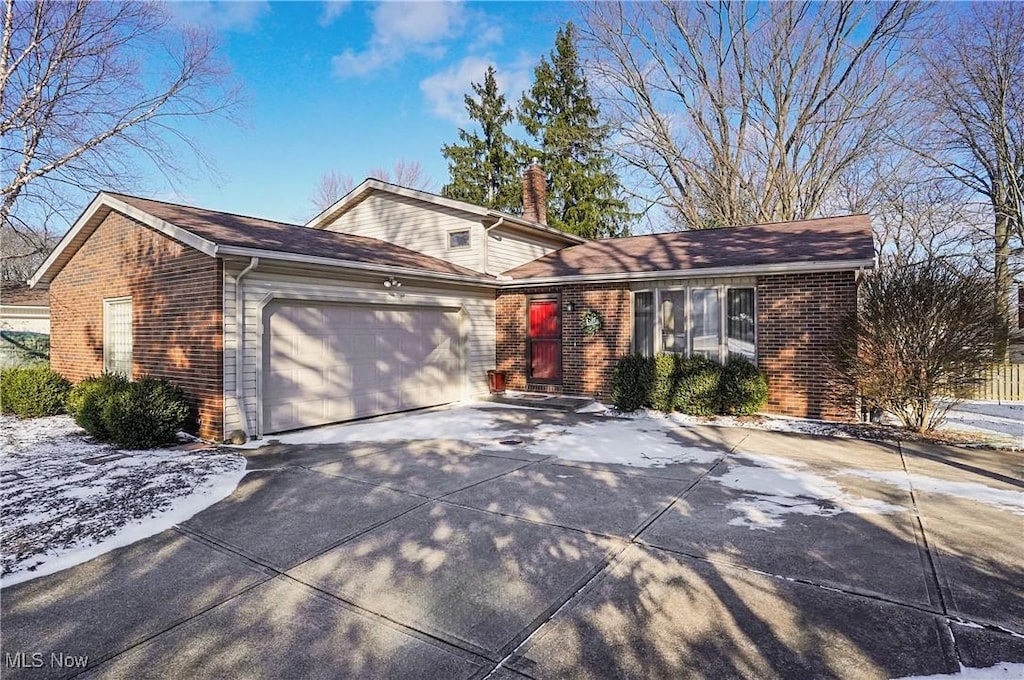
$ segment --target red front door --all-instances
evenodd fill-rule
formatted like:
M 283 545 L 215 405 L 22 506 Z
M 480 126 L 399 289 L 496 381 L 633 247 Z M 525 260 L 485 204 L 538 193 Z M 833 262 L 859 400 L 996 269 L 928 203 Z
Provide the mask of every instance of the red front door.
M 559 303 L 557 299 L 542 299 L 529 301 L 528 363 L 529 379 L 540 382 L 559 382 L 561 378 L 561 328 L 559 310 Z

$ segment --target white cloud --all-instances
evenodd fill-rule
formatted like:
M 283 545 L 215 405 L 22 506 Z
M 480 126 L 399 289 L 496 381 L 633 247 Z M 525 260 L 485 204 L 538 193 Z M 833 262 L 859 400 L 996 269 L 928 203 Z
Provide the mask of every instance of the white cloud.
M 237 30 L 249 31 L 254 29 L 259 19 L 270 11 L 269 2 L 265 0 L 248 2 L 214 2 L 210 0 L 203 0 L 194 2 L 170 2 L 162 5 L 175 22 L 183 25 L 198 26 L 220 31 Z
M 318 24 L 325 27 L 330 25 L 340 17 L 348 8 L 351 4 L 351 0 L 326 0 L 323 5 L 321 13 L 318 19 Z
M 369 75 L 412 54 L 419 54 L 436 57 L 444 55 L 446 41 L 459 37 L 465 29 L 466 17 L 462 2 L 384 2 L 377 5 L 373 11 L 372 21 L 374 30 L 366 48 L 360 51 L 349 49 L 334 57 L 332 63 L 335 73 L 342 77 Z
M 482 83 L 488 66 L 493 65 L 497 69 L 496 78 L 500 91 L 504 94 L 509 105 L 513 107 L 530 83 L 530 67 L 527 61 L 522 59 L 507 67 L 500 67 L 489 57 L 469 56 L 440 72 L 426 78 L 420 84 L 420 89 L 427 101 L 433 114 L 462 126 L 468 123 L 464 103 L 464 95 L 471 93 L 471 83 Z

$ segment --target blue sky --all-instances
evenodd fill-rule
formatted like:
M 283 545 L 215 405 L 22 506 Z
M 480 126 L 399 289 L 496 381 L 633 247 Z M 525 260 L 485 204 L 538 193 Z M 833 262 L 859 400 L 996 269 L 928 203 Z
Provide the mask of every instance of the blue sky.
M 557 28 L 577 15 L 573 3 L 483 2 L 385 2 L 188 2 L 172 7 L 179 19 L 214 28 L 220 35 L 223 56 L 246 91 L 247 104 L 241 115 L 242 127 L 223 120 L 193 124 L 186 128 L 215 163 L 220 177 L 201 176 L 181 181 L 175 189 L 155 178 L 150 194 L 156 197 L 287 221 L 300 221 L 310 213 L 310 197 L 320 176 L 329 170 L 352 176 L 358 182 L 374 167 L 390 168 L 399 160 L 418 161 L 439 189 L 448 175 L 440 149 L 443 144 L 456 141 L 459 125 L 466 125 L 462 103 L 471 81 L 481 82 L 487 64 L 494 64 L 511 103 L 529 83 L 538 58 L 551 50 Z

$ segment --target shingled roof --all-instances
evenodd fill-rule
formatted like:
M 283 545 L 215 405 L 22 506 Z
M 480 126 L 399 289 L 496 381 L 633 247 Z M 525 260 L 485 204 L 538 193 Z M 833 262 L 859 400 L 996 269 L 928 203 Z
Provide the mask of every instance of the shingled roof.
M 49 303 L 49 291 L 30 288 L 27 284 L 19 281 L 3 281 L 0 285 L 0 304 L 12 306 L 30 306 L 47 307 Z
M 297 225 L 182 205 L 108 192 L 109 195 L 157 218 L 220 246 L 230 246 L 330 258 L 352 262 L 415 269 L 438 273 L 477 277 L 483 277 L 479 272 L 378 239 L 311 228 Z
M 865 215 L 851 216 L 703 230 L 676 232 L 592 241 L 562 249 L 508 271 L 504 275 L 516 280 L 540 278 L 613 276 L 618 274 L 763 267 L 772 269 L 793 264 L 837 264 L 845 262 L 866 262 L 874 259 L 874 244 L 869 218 Z

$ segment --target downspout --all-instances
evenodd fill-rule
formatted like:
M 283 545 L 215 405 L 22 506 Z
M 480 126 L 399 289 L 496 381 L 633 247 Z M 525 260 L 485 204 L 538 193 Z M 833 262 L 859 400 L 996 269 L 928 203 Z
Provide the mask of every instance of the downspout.
M 259 257 L 251 257 L 249 263 L 235 278 L 236 344 L 235 383 L 236 403 L 240 411 L 242 425 L 247 437 L 253 435 L 250 425 L 244 399 L 243 365 L 245 349 L 245 320 L 244 299 L 242 283 L 242 279 L 257 267 L 259 263 Z
M 502 216 L 494 223 L 484 228 L 483 253 L 483 272 L 487 275 L 489 267 L 489 232 L 493 229 L 503 224 L 505 220 L 505 216 Z

